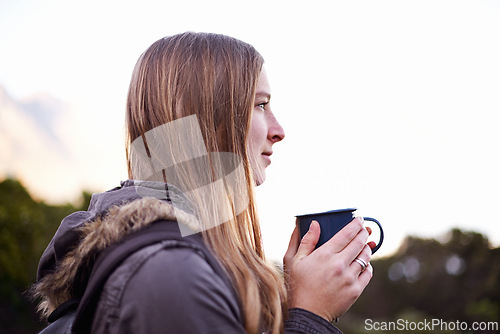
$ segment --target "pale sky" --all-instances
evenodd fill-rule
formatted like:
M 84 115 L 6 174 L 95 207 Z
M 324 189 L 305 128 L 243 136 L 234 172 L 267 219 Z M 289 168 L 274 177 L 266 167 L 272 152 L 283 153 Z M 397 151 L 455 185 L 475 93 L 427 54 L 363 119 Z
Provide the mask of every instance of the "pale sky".
M 62 125 L 61 133 L 79 161 L 79 168 L 73 171 L 55 164 L 51 171 L 33 169 L 33 175 L 46 175 L 52 191 L 61 195 L 56 200 L 71 199 L 81 190 L 76 185 L 98 191 L 107 190 L 126 178 L 123 148 L 123 115 L 126 92 L 133 66 L 139 56 L 151 43 L 164 36 L 189 30 L 222 33 L 236 37 L 252 44 L 263 54 L 273 93 L 272 106 L 286 133 L 285 141 L 275 145 L 272 165 L 268 169 L 266 183 L 258 188 L 258 201 L 266 250 L 270 258 L 280 260 L 286 249 L 296 215 L 349 207 L 359 207 L 359 214 L 377 218 L 384 226 L 387 241 L 377 254 L 383 256 L 395 251 L 404 237 L 409 234 L 427 237 L 440 237 L 453 226 L 485 233 L 495 246 L 500 246 L 500 238 L 494 227 L 500 223 L 499 128 L 500 94 L 500 1 L 424 1 L 175 1 L 95 1 L 75 2 L 59 0 L 1 0 L 0 5 L 0 82 L 14 98 L 21 99 L 35 93 L 44 92 L 66 102 L 72 110 L 70 120 Z M 54 174 L 74 181 L 58 182 L 52 178 Z

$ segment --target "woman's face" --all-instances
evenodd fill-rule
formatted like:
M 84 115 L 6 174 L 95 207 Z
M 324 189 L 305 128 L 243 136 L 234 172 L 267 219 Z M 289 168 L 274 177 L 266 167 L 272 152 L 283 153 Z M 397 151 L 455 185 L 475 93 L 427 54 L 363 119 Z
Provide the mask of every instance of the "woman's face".
M 265 69 L 262 69 L 257 85 L 254 101 L 254 106 L 251 118 L 251 122 L 248 143 L 248 148 L 250 161 L 254 174 L 256 185 L 262 184 L 265 179 L 265 168 L 271 164 L 271 156 L 273 152 L 272 148 L 273 144 L 282 140 L 285 135 L 284 131 L 272 112 L 270 103 L 271 95 L 270 87 Z

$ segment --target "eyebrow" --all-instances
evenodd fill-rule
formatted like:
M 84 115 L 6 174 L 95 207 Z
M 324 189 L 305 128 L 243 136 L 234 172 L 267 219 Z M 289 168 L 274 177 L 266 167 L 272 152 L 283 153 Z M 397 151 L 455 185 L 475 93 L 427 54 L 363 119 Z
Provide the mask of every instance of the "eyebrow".
M 255 93 L 255 97 L 266 97 L 269 101 L 271 98 L 271 94 L 269 92 L 265 91 L 258 91 Z

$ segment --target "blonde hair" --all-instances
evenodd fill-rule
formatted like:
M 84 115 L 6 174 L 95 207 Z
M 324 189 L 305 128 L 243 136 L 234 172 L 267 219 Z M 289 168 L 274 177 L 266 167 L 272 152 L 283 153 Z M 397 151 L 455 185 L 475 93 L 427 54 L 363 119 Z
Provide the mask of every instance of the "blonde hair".
M 127 160 L 130 178 L 142 177 L 169 183 L 175 178 L 174 184 L 181 189 L 193 190 L 200 186 L 200 180 L 192 175 L 198 175 L 200 167 L 196 164 L 188 164 L 184 162 L 203 158 L 204 150 L 208 161 L 210 180 L 220 178 L 220 173 L 227 173 L 210 152 L 228 152 L 237 159 L 232 164 L 240 164 L 239 172 L 234 175 L 230 186 L 227 181 L 221 186 L 228 191 L 222 192 L 210 187 L 211 197 L 193 191 L 188 194 L 189 201 L 197 207 L 200 221 L 208 224 L 200 228 L 205 239 L 228 272 L 238 293 L 247 333 L 255 333 L 264 330 L 274 333 L 281 333 L 287 308 L 285 289 L 282 276 L 275 267 L 266 260 L 262 245 L 260 227 L 254 197 L 254 176 L 247 152 L 247 139 L 257 82 L 263 65 L 263 58 L 251 45 L 224 35 L 189 32 L 161 39 L 151 45 L 140 57 L 133 73 L 128 95 L 126 112 Z M 191 142 L 199 140 L 196 128 L 182 129 L 183 133 L 172 133 L 153 140 L 146 133 L 163 125 L 192 115 L 196 116 L 204 145 L 200 148 Z M 145 171 L 147 165 L 140 156 L 133 154 L 132 143 L 137 139 L 142 140 L 150 160 L 152 151 L 161 151 L 162 158 L 169 161 L 165 169 L 155 171 L 155 175 Z M 210 221 L 221 217 L 231 217 L 226 223 L 210 225 Z M 243 203 L 242 209 L 238 207 L 238 202 Z M 180 139 L 174 141 L 177 134 Z M 205 180 L 204 184 L 213 184 Z

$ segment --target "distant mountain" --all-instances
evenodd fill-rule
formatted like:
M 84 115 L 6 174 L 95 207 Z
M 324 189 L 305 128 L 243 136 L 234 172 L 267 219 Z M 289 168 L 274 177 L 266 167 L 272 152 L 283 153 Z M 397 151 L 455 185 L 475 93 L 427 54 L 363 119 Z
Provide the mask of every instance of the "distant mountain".
M 57 131 L 58 122 L 67 114 L 69 113 L 69 106 L 63 102 L 45 93 L 39 93 L 19 102 L 22 109 L 21 109 L 25 114 L 36 122 L 37 126 L 47 137 L 47 139 L 51 140 L 53 144 L 57 145 L 61 153 L 67 154 L 68 148 L 63 145 L 63 139 Z
M 45 93 L 37 94 L 21 100 L 16 99 L 9 95 L 5 89 L 0 85 L 0 180 L 6 176 L 20 179 L 37 197 L 48 197 L 55 196 L 58 190 L 60 195 L 62 190 L 68 192 L 71 187 L 77 187 L 74 180 L 67 174 L 75 168 L 76 158 L 67 144 L 73 140 L 68 136 L 72 115 L 70 107 L 62 101 Z M 49 188 L 46 183 L 52 184 Z

